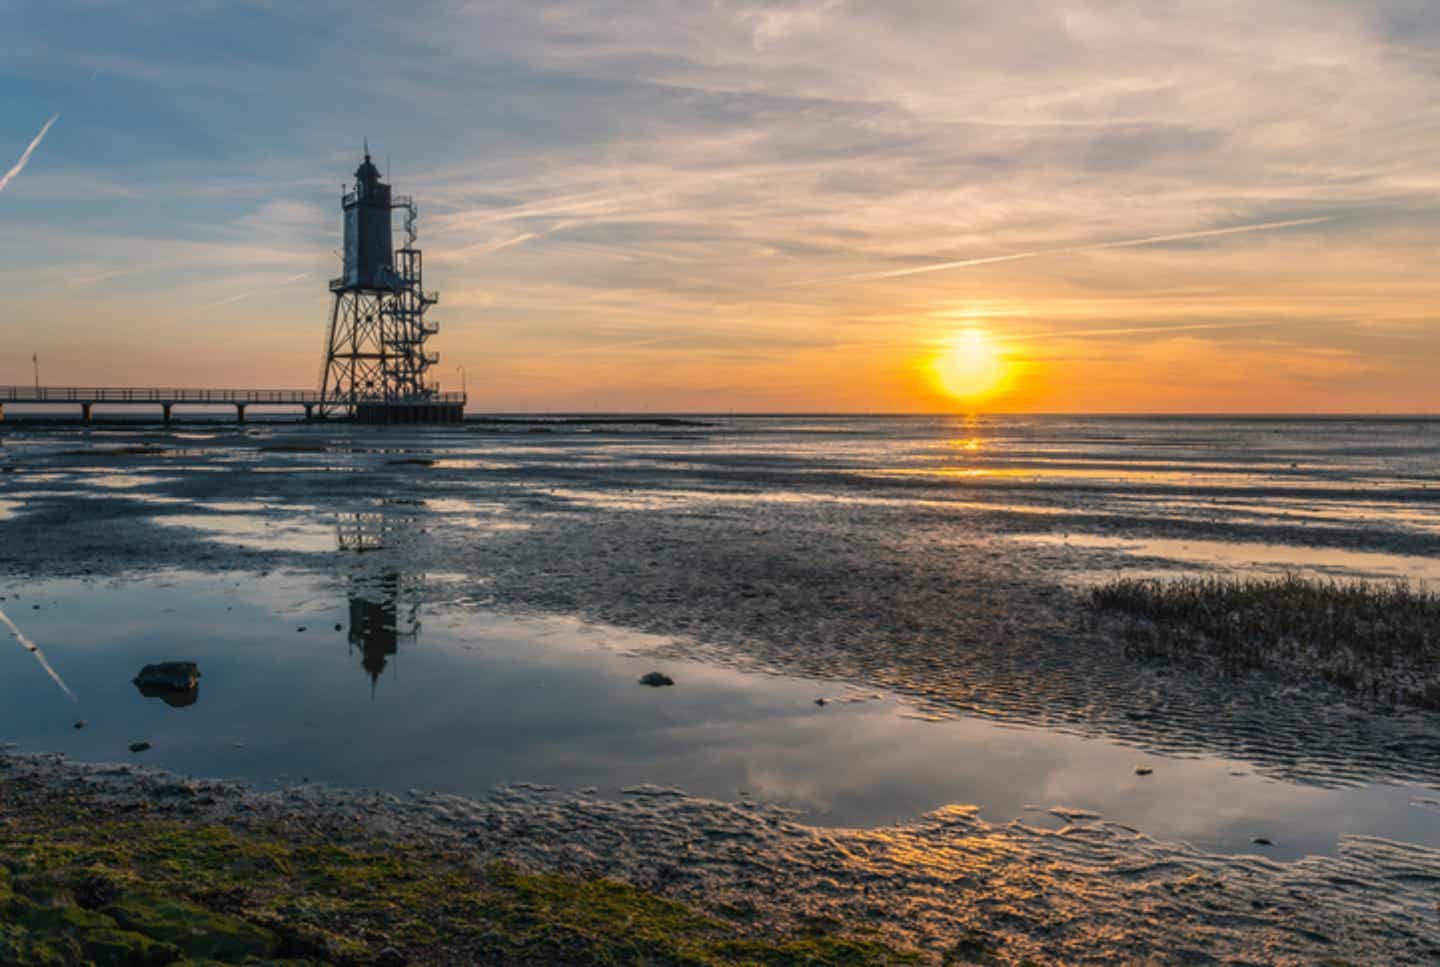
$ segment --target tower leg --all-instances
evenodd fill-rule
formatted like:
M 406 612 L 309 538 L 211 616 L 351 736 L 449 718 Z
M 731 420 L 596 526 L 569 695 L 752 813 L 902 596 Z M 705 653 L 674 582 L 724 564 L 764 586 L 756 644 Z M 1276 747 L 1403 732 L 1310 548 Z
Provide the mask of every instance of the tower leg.
M 92 423 L 92 416 L 93 404 L 89 403 L 82 403 L 82 420 L 87 425 Z
M 339 364 L 340 343 L 339 322 L 342 299 L 341 293 L 336 293 L 332 299 L 331 311 L 326 344 L 326 357 L 322 374 L 320 413 L 322 420 L 330 415 L 335 405 L 335 399 L 342 395 L 342 378 L 343 372 Z
M 313 404 L 304 404 L 304 411 L 305 415 L 304 418 L 306 422 L 311 422 L 313 419 Z
M 4 423 L 4 404 L 0 402 L 0 423 Z
M 169 424 L 172 420 L 172 404 L 168 403 L 162 404 L 163 422 Z
M 237 423 L 246 423 L 246 408 L 247 404 L 241 403 L 236 403 L 237 413 Z

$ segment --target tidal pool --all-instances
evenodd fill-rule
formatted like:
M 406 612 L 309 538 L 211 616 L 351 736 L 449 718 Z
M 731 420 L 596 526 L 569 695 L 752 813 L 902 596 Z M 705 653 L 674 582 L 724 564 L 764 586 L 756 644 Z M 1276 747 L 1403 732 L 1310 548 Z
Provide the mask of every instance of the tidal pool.
M 89 761 L 134 760 L 192 775 L 243 778 L 262 785 L 310 781 L 344 786 L 483 795 L 497 784 L 523 782 L 616 797 L 637 786 L 665 786 L 724 802 L 750 799 L 792 807 L 807 823 L 865 828 L 906 821 L 951 803 L 976 804 L 988 820 L 1059 826 L 1078 810 L 1211 851 L 1257 853 L 1278 859 L 1332 852 L 1343 834 L 1367 834 L 1440 847 L 1436 792 L 1415 784 L 1381 784 L 1327 788 L 1267 778 L 1243 763 L 1210 756 L 1159 756 L 1110 740 L 965 716 L 932 721 L 894 694 L 827 681 L 741 670 L 664 656 L 669 639 L 565 618 L 503 616 L 464 604 L 422 605 L 424 575 L 362 568 L 329 578 L 293 572 L 208 574 L 172 572 L 135 580 L 72 579 L 0 583 L 0 606 L 37 646 L 78 700 L 68 698 L 13 635 L 0 647 L 0 739 Z M 143 664 L 167 660 L 197 660 L 203 675 L 197 692 L 174 703 L 142 695 L 130 681 Z M 652 669 L 674 677 L 674 687 L 645 688 L 637 680 Z M 127 748 L 140 740 L 153 746 L 137 756 Z

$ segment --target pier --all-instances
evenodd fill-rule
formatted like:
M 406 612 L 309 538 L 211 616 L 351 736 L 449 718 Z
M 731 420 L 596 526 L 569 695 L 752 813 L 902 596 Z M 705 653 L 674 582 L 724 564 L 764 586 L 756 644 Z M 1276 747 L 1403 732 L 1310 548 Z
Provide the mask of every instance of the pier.
M 54 405 L 59 404 L 77 405 L 83 422 L 90 423 L 96 404 L 159 407 L 164 421 L 170 423 L 175 405 L 234 406 L 238 422 L 245 422 L 247 408 L 251 405 L 300 407 L 307 420 L 313 419 L 323 396 L 319 391 L 290 389 L 198 389 L 192 388 L 62 387 L 0 386 L 0 421 L 4 420 L 6 404 Z M 423 402 L 406 401 L 360 400 L 353 409 L 357 421 L 371 423 L 458 422 L 462 417 L 465 394 L 460 392 L 437 393 Z

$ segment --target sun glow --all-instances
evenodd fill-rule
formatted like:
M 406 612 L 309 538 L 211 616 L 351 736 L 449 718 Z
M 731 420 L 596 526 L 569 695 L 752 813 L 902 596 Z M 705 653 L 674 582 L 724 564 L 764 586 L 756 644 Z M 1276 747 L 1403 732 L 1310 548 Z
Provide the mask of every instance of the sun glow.
M 978 400 L 1001 390 L 1009 375 L 1009 367 L 1003 353 L 986 332 L 979 329 L 966 329 L 949 338 L 940 352 L 932 361 L 933 370 L 939 387 L 948 395 L 963 400 Z

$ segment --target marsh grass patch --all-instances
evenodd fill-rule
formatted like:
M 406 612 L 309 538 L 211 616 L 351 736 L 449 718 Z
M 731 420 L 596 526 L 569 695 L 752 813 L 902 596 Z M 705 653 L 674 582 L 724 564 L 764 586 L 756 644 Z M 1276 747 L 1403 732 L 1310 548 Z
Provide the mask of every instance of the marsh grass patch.
M 1119 577 L 1090 588 L 1090 604 L 1099 612 L 1123 615 L 1121 631 L 1128 653 L 1134 657 L 1203 661 L 1227 676 L 1263 670 L 1301 681 L 1318 679 L 1355 694 L 1387 702 L 1440 710 L 1440 595 L 1402 581 L 1384 582 L 1324 580 L 1289 574 L 1276 577 L 1208 576 L 1164 580 Z

